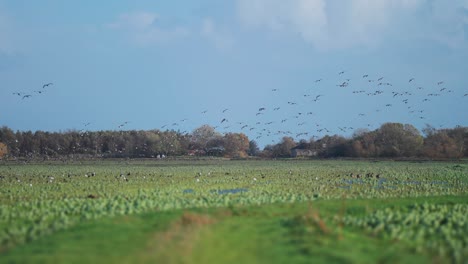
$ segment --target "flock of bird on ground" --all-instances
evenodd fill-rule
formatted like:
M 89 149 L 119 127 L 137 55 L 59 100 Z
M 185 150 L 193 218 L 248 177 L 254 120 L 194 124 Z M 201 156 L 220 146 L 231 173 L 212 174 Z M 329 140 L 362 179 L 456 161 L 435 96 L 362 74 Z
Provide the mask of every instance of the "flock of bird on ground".
M 226 107 L 219 111 L 219 124 L 211 124 L 214 129 L 228 131 L 241 132 L 258 140 L 263 138 L 288 136 L 298 139 L 306 137 L 313 139 L 321 135 L 337 132 L 342 133 L 353 131 L 359 127 L 341 125 L 334 128 L 326 127 L 320 123 L 315 110 L 325 107 L 317 104 L 329 96 L 323 92 L 305 93 L 301 96 L 302 101 L 297 97 L 292 100 L 285 100 L 284 104 L 272 107 L 260 106 L 255 113 L 255 122 L 231 122 L 229 114 L 232 110 Z M 431 87 L 418 86 L 416 78 L 411 77 L 407 79 L 407 89 L 395 89 L 393 83 L 386 81 L 386 77 L 380 76 L 372 80 L 369 74 L 362 75 L 360 82 L 369 84 L 362 89 L 356 89 L 351 79 L 346 77 L 347 71 L 341 71 L 337 73 L 340 79 L 335 86 L 345 92 L 344 96 L 352 95 L 356 96 L 361 95 L 372 97 L 387 95 L 392 95 L 386 97 L 387 102 L 373 111 L 378 113 L 385 109 L 393 110 L 396 105 L 405 107 L 408 115 L 412 115 L 425 123 L 429 123 L 425 110 L 429 102 L 436 98 L 453 94 L 454 90 L 447 88 L 444 81 L 435 82 Z M 42 89 L 36 90 L 32 93 L 14 92 L 13 94 L 24 100 L 47 93 L 48 89 L 53 83 L 49 82 L 42 85 Z M 160 129 L 181 131 L 182 123 L 190 119 L 185 118 L 178 121 L 163 125 Z M 204 121 L 211 110 L 205 109 L 200 112 L 200 122 Z M 122 131 L 131 121 L 126 121 L 120 123 L 116 128 Z M 356 121 L 356 118 L 364 118 L 373 113 L 358 113 L 352 120 Z M 325 79 L 321 78 L 315 80 L 313 89 L 318 88 Z M 91 123 L 85 122 L 80 132 L 86 132 Z M 274 122 L 282 127 L 287 126 L 285 130 L 273 128 Z M 366 123 L 363 128 L 375 128 L 375 124 Z M 270 90 L 273 96 L 281 90 L 275 88 Z M 264 120 L 268 113 L 274 120 Z M 362 98 L 355 97 L 358 103 L 362 104 Z M 186 129 L 180 134 L 189 134 Z M 468 99 L 468 92 L 462 96 Z M 347 114 L 351 113 L 345 108 Z M 310 107 L 304 112 L 305 107 Z

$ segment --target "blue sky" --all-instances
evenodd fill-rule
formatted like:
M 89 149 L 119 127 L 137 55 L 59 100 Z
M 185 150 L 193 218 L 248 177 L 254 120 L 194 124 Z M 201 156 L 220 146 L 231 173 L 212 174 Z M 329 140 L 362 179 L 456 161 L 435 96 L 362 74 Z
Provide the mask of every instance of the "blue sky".
M 243 132 L 263 145 L 277 141 L 285 135 L 298 139 L 335 133 L 348 136 L 357 128 L 375 129 L 385 122 L 411 123 L 421 130 L 427 123 L 437 127 L 468 126 L 468 113 L 468 44 L 468 0 L 462 0 L 244 0 L 222 1 L 209 0 L 193 1 L 72 1 L 46 0 L 42 1 L 0 0 L 0 124 L 16 130 L 65 131 L 69 129 L 112 130 L 127 121 L 123 129 L 172 129 L 189 132 L 205 123 L 214 126 L 221 132 Z M 43 89 L 42 85 L 50 82 L 54 84 Z M 337 85 L 348 82 L 344 88 Z M 22 99 L 27 93 L 33 96 Z

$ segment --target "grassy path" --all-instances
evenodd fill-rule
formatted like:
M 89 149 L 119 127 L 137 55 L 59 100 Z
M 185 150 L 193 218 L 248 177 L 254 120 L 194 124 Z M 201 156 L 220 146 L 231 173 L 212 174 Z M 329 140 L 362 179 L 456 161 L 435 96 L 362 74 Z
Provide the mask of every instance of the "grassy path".
M 440 197 L 401 199 L 345 200 L 323 200 L 310 203 L 276 204 L 261 206 L 182 210 L 165 212 L 159 212 L 102 219 L 82 224 L 18 247 L 0 256 L 0 263 L 244 263 L 341 263 L 415 263 L 448 262 L 425 252 L 417 253 L 411 245 L 411 241 L 394 241 L 369 234 L 353 227 L 342 226 L 338 220 L 346 215 L 363 216 L 375 210 L 393 206 L 402 207 L 418 203 L 428 202 L 432 204 L 468 204 L 468 197 L 448 197 Z

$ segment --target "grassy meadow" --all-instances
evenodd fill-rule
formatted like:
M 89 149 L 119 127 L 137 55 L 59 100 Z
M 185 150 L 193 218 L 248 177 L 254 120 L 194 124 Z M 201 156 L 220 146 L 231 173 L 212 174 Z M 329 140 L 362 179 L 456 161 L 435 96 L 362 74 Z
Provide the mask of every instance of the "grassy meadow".
M 207 159 L 203 160 L 123 160 L 48 162 L 22 164 L 7 162 L 0 163 L 0 263 L 282 263 L 466 263 L 468 259 L 468 163 L 464 161 L 452 162 L 309 160 L 237 160 Z

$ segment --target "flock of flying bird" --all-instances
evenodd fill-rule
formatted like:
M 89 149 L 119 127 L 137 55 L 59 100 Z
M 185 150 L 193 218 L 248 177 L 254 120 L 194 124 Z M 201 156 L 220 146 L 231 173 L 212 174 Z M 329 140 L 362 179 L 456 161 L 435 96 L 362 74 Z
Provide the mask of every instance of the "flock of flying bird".
M 298 139 L 306 137 L 317 138 L 319 134 L 328 134 L 337 132 L 344 133 L 354 130 L 358 127 L 342 124 L 334 128 L 323 126 L 317 113 L 325 106 L 317 104 L 326 98 L 330 98 L 330 103 L 334 104 L 333 95 L 346 96 L 360 105 L 364 104 L 362 98 L 352 98 L 348 96 L 367 95 L 368 97 L 385 96 L 386 103 L 375 109 L 373 113 L 378 113 L 385 109 L 391 109 L 395 106 L 405 107 L 408 115 L 417 115 L 416 118 L 426 122 L 425 110 L 426 104 L 435 98 L 454 94 L 453 90 L 446 87 L 444 81 L 435 82 L 430 88 L 417 85 L 417 80 L 412 77 L 407 79 L 406 85 L 395 85 L 387 81 L 385 77 L 371 79 L 369 73 L 358 77 L 358 84 L 354 85 L 354 80 L 348 77 L 346 71 L 339 71 L 338 75 L 339 81 L 331 80 L 339 90 L 335 91 L 328 85 L 320 87 L 324 81 L 324 78 L 316 79 L 311 91 L 295 97 L 294 100 L 284 100 L 284 104 L 270 107 L 264 106 L 258 107 L 254 116 L 248 119 L 256 121 L 244 122 L 230 122 L 229 113 L 235 111 L 228 108 L 217 111 L 220 120 L 218 124 L 211 124 L 215 129 L 220 130 L 245 133 L 250 137 L 260 140 L 274 136 L 288 136 Z M 12 94 L 19 97 L 23 100 L 46 92 L 53 82 L 42 84 L 42 88 L 31 93 L 15 92 Z M 159 129 L 181 130 L 183 123 L 190 119 L 185 118 L 178 121 L 163 125 Z M 206 122 L 207 116 L 211 111 L 204 109 L 198 119 L 199 125 Z M 359 112 L 351 121 L 369 116 L 369 112 Z M 121 131 L 130 121 L 120 122 L 116 128 Z M 273 94 L 267 95 L 273 97 L 281 91 L 275 88 L 269 91 Z M 86 131 L 91 123 L 87 121 L 81 131 Z M 372 124 L 368 123 L 359 127 L 376 128 Z M 350 114 L 349 109 L 343 109 L 346 114 Z M 468 99 L 468 92 L 462 96 Z M 180 133 L 184 134 L 190 133 L 186 130 Z M 378 100 L 369 100 L 370 104 Z M 288 95 L 293 94 L 288 90 Z M 331 91 L 336 93 L 326 94 Z M 355 89 L 358 85 L 361 89 Z M 404 87 L 399 89 L 393 87 Z M 271 118 L 269 121 L 264 118 Z
M 447 88 L 444 81 L 438 81 L 426 87 L 420 86 L 416 78 L 411 77 L 401 84 L 394 84 L 381 75 L 372 80 L 369 74 L 360 75 L 356 82 L 347 77 L 347 71 L 338 72 L 339 81 L 333 81 L 338 90 L 333 94 L 333 87 L 328 85 L 324 89 L 319 89 L 324 80 L 323 78 L 315 80 L 315 86 L 308 92 L 294 98 L 295 100 L 283 101 L 284 105 L 279 105 L 270 107 L 262 106 L 258 107 L 255 113 L 248 119 L 256 121 L 244 122 L 231 122 L 228 114 L 230 109 L 226 108 L 217 113 L 220 119 L 219 124 L 213 124 L 214 128 L 218 130 L 242 132 L 258 140 L 275 136 L 271 141 L 275 142 L 280 136 L 289 136 L 298 140 L 302 138 L 317 138 L 321 135 L 353 132 L 358 128 L 377 128 L 375 122 L 383 120 L 378 117 L 379 113 L 386 112 L 391 115 L 397 111 L 403 112 L 404 116 L 427 123 L 433 122 L 427 113 L 429 108 L 435 108 L 428 103 L 436 98 L 455 94 L 454 90 Z M 371 106 L 380 101 L 386 102 L 367 112 L 357 112 L 356 116 L 346 119 L 350 123 L 359 119 L 361 125 L 357 127 L 343 123 L 335 127 L 326 127 L 319 116 L 320 110 L 334 103 L 333 96 L 345 96 L 359 105 L 365 105 L 366 101 L 357 95 L 364 95 L 373 99 L 367 101 Z M 182 127 L 181 123 L 176 122 L 171 124 L 167 124 L 161 127 L 176 129 Z M 329 104 L 315 104 L 330 97 Z M 201 111 L 202 119 L 210 112 L 206 109 Z M 270 96 L 280 92 L 280 89 L 273 88 Z M 345 114 L 353 114 L 350 109 L 343 108 Z M 384 100 L 376 100 L 372 97 L 382 97 Z M 396 116 L 390 122 L 399 122 Z M 461 97 L 468 98 L 468 92 Z M 288 95 L 292 94 L 292 90 L 287 90 Z M 265 120 L 267 116 L 272 119 Z M 440 128 L 445 125 L 438 124 Z M 181 122 L 188 120 L 184 118 Z M 283 94 L 278 96 L 283 98 Z M 363 89 L 354 89 L 358 87 Z M 363 107 L 354 107 L 358 109 Z
M 50 82 L 42 85 L 42 89 L 38 90 L 34 90 L 33 93 L 27 92 L 13 92 L 13 95 L 19 96 L 22 100 L 33 97 L 33 94 L 38 95 L 40 95 L 46 92 L 47 91 L 46 88 L 54 84 L 51 82 Z

